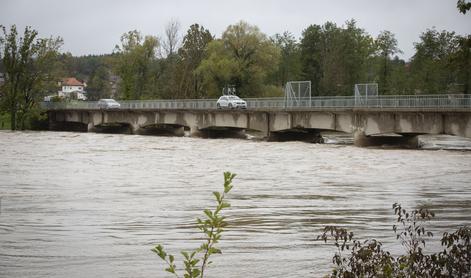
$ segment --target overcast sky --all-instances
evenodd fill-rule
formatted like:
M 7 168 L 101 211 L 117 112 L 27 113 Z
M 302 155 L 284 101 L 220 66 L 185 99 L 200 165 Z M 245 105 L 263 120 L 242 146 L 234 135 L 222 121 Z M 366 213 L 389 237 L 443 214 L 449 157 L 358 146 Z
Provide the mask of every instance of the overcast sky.
M 454 31 L 459 34 L 469 34 L 471 30 L 471 14 L 461 15 L 456 8 L 456 0 L 281 0 L 150 0 L 4 0 L 0 0 L 0 24 L 7 26 L 14 24 L 23 29 L 27 24 L 39 31 L 41 37 L 60 36 L 64 39 L 63 51 L 68 51 L 75 55 L 111 53 L 123 33 L 136 28 L 145 35 L 162 36 L 167 22 L 172 19 L 180 21 L 182 37 L 191 24 L 198 23 L 211 31 L 213 35 L 220 37 L 227 26 L 242 20 L 258 26 L 262 32 L 270 36 L 287 30 L 299 38 L 303 30 L 311 24 L 324 24 L 327 20 L 341 25 L 351 18 L 356 20 L 359 27 L 363 28 L 375 38 L 382 29 L 394 32 L 403 52 L 402 58 L 408 59 L 414 54 L 413 43 L 418 41 L 420 33 L 434 26 L 439 30 Z

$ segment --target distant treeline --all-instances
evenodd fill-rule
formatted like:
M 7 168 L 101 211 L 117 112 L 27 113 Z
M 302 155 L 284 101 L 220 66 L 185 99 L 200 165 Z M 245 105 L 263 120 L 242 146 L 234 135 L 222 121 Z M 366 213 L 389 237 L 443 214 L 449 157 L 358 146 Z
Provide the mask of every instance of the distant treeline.
M 401 53 L 394 33 L 384 30 L 375 38 L 358 26 L 353 19 L 340 26 L 328 21 L 323 25 L 310 25 L 302 32 L 302 36 L 298 41 L 289 31 L 268 37 L 255 26 L 242 21 L 228 27 L 221 37 L 217 38 L 201 25 L 193 24 L 179 41 L 179 24 L 173 21 L 167 26 L 165 38 L 161 39 L 154 36 L 143 36 L 137 29 L 121 35 L 121 43 L 111 55 L 74 57 L 69 53 L 59 55 L 59 64 L 61 76 L 74 76 L 87 82 L 92 99 L 109 96 L 112 89 L 110 84 L 116 81 L 117 98 L 126 99 L 212 98 L 218 96 L 225 85 L 235 85 L 239 94 L 244 97 L 281 96 L 285 82 L 295 80 L 310 80 L 312 84 L 312 94 L 317 96 L 340 95 L 352 95 L 354 84 L 374 82 L 379 83 L 380 94 L 413 94 L 470 93 L 471 74 L 470 36 L 460 36 L 448 31 L 439 31 L 433 28 L 425 30 L 414 45 L 415 53 L 409 61 L 405 61 L 396 56 Z

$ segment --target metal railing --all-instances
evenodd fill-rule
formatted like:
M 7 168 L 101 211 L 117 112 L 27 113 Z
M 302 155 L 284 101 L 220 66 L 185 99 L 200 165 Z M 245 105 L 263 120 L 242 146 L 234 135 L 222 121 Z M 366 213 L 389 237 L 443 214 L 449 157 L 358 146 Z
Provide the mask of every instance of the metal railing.
M 248 109 L 271 109 L 275 110 L 294 109 L 344 109 L 353 108 L 400 109 L 427 108 L 471 109 L 471 95 L 387 95 L 385 96 L 377 96 L 365 98 L 359 98 L 347 96 L 323 97 L 302 98 L 294 102 L 286 102 L 285 98 L 252 98 L 246 99 Z M 217 99 L 186 99 L 182 100 L 149 100 L 119 101 L 122 109 L 143 110 L 166 109 L 186 109 L 190 110 L 207 109 L 217 109 L 216 104 Z M 98 102 L 92 101 L 70 101 L 68 102 L 42 102 L 41 105 L 44 109 L 51 110 L 74 110 L 81 109 L 85 110 L 100 109 Z

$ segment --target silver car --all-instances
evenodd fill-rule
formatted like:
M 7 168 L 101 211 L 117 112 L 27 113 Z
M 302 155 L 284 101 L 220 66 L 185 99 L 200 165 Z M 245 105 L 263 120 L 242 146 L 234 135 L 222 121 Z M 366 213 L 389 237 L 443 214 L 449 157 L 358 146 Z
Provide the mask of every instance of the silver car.
M 100 99 L 98 102 L 98 108 L 103 109 L 117 109 L 121 107 L 121 106 L 118 102 L 113 99 Z
M 246 109 L 247 105 L 246 101 L 234 95 L 223 95 L 218 99 L 217 103 L 217 107 L 218 109 L 225 108 L 233 109 L 238 108 Z

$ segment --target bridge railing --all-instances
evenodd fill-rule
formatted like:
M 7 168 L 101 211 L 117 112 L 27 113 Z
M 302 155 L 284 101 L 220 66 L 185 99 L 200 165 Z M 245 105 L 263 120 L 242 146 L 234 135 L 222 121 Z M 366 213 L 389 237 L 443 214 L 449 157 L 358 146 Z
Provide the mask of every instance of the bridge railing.
M 122 109 L 216 109 L 216 99 L 205 99 L 201 100 L 191 99 L 186 99 L 184 100 L 153 100 L 131 101 L 119 101 Z
M 287 101 L 283 98 L 250 98 L 246 99 L 248 109 L 317 109 L 348 108 L 393 108 L 397 109 L 418 108 L 444 108 L 471 109 L 471 95 L 416 95 L 410 96 L 406 95 L 402 96 L 384 95 L 386 96 L 379 96 L 358 98 L 347 96 L 321 97 L 302 98 L 295 101 Z M 122 109 L 216 109 L 216 99 L 187 99 L 183 100 L 151 100 L 119 101 Z M 42 102 L 41 105 L 44 109 L 53 110 L 76 109 L 99 109 L 98 102 L 92 101 L 72 101 L 70 102 Z

